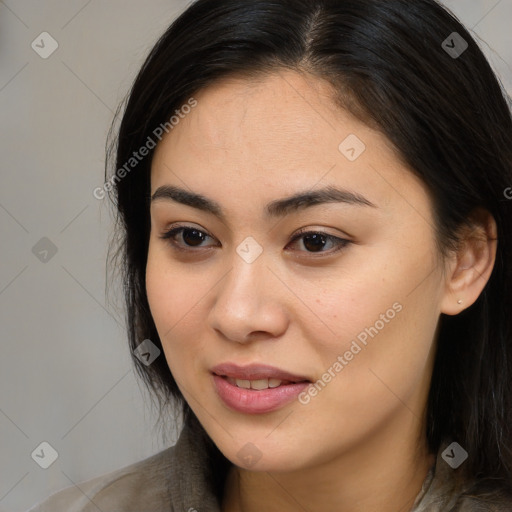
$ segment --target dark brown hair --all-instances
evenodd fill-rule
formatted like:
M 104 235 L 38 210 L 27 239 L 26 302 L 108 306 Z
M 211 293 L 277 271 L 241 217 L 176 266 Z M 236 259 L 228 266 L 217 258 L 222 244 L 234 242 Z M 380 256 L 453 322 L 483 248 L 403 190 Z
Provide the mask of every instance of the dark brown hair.
M 146 338 L 162 348 L 146 297 L 145 275 L 150 229 L 149 203 L 151 154 L 120 180 L 115 174 L 164 122 L 199 90 L 228 75 L 257 76 L 284 68 L 309 73 L 332 84 L 338 94 L 332 99 L 366 123 L 377 128 L 393 143 L 403 161 L 420 177 L 432 195 L 440 253 L 454 247 L 459 228 L 468 222 L 474 209 L 482 206 L 494 215 L 498 228 L 497 260 L 489 281 L 475 304 L 457 316 L 442 316 L 427 411 L 427 438 L 431 452 L 436 453 L 445 438 L 460 443 L 470 455 L 464 466 L 472 478 L 478 478 L 484 493 L 486 478 L 510 492 L 512 485 L 512 205 L 503 192 L 512 185 L 512 124 L 509 99 L 474 39 L 455 17 L 433 0 L 198 0 L 176 19 L 155 45 L 143 65 L 128 96 L 118 134 L 109 151 L 115 159 L 114 167 L 105 175 L 115 185 L 112 198 L 118 216 L 112 265 L 120 269 L 125 287 L 128 336 L 132 352 Z M 186 414 L 192 414 L 176 383 L 163 356 L 147 367 L 134 356 L 133 361 L 141 377 L 158 398 L 161 413 L 178 400 Z M 461 55 L 449 54 L 445 41 L 456 34 L 469 45 Z

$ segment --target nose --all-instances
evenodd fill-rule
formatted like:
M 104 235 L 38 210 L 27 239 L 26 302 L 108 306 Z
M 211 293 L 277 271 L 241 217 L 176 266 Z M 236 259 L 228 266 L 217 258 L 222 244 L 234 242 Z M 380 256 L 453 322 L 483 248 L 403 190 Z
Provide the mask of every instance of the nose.
M 228 340 L 239 343 L 246 343 L 257 338 L 272 338 L 280 336 L 286 331 L 289 321 L 285 305 L 286 300 L 284 296 L 286 289 L 269 268 L 263 253 L 253 263 L 247 263 L 235 253 L 232 268 L 215 288 L 215 299 L 209 312 L 208 319 L 210 326 Z

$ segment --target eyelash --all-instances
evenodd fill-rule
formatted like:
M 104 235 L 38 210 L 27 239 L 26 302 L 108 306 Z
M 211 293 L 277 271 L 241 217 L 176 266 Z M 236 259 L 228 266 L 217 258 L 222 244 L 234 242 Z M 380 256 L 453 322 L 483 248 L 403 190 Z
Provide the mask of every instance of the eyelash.
M 320 251 L 316 252 L 312 251 L 299 251 L 313 255 L 313 257 L 319 257 L 315 255 L 324 255 L 329 256 L 340 251 L 350 244 L 350 241 L 321 231 L 316 231 L 308 230 L 305 228 L 296 233 L 289 243 L 293 243 L 300 239 L 309 235 L 320 235 L 326 239 L 337 244 L 339 246 L 335 249 L 330 251 Z M 211 238 L 215 238 L 203 231 L 194 227 L 186 226 L 176 226 L 171 228 L 163 233 L 159 238 L 168 242 L 175 249 L 182 252 L 197 252 L 193 246 L 186 246 L 189 248 L 184 248 L 179 246 L 175 239 L 176 235 L 188 230 L 197 232 Z M 194 246 L 200 249 L 204 249 L 206 247 Z

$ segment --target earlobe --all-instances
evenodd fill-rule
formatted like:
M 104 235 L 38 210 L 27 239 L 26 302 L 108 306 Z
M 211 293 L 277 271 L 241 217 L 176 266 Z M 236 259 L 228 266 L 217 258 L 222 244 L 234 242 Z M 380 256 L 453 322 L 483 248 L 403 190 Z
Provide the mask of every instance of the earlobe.
M 488 211 L 478 208 L 471 216 L 472 224 L 461 229 L 459 236 L 460 241 L 458 250 L 453 255 L 447 271 L 445 292 L 441 304 L 441 312 L 448 315 L 456 315 L 473 304 L 478 298 L 490 278 L 495 263 L 497 246 L 497 227 L 494 218 Z

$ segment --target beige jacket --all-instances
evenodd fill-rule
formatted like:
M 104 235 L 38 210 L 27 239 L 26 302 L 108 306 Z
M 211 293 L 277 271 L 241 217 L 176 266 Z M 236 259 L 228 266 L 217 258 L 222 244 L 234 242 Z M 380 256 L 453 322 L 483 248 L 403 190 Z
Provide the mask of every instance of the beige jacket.
M 212 487 L 207 483 L 205 474 L 206 460 L 205 450 L 193 442 L 198 439 L 192 428 L 186 422 L 176 445 L 141 461 L 57 492 L 42 502 L 33 506 L 28 512 L 221 512 L 219 501 Z M 436 462 L 426 477 L 421 491 L 416 498 L 411 512 L 512 512 L 512 500 L 502 496 L 492 500 L 472 497 L 467 484 L 459 482 L 459 472 L 451 468 L 441 456 L 443 449 L 439 451 Z

